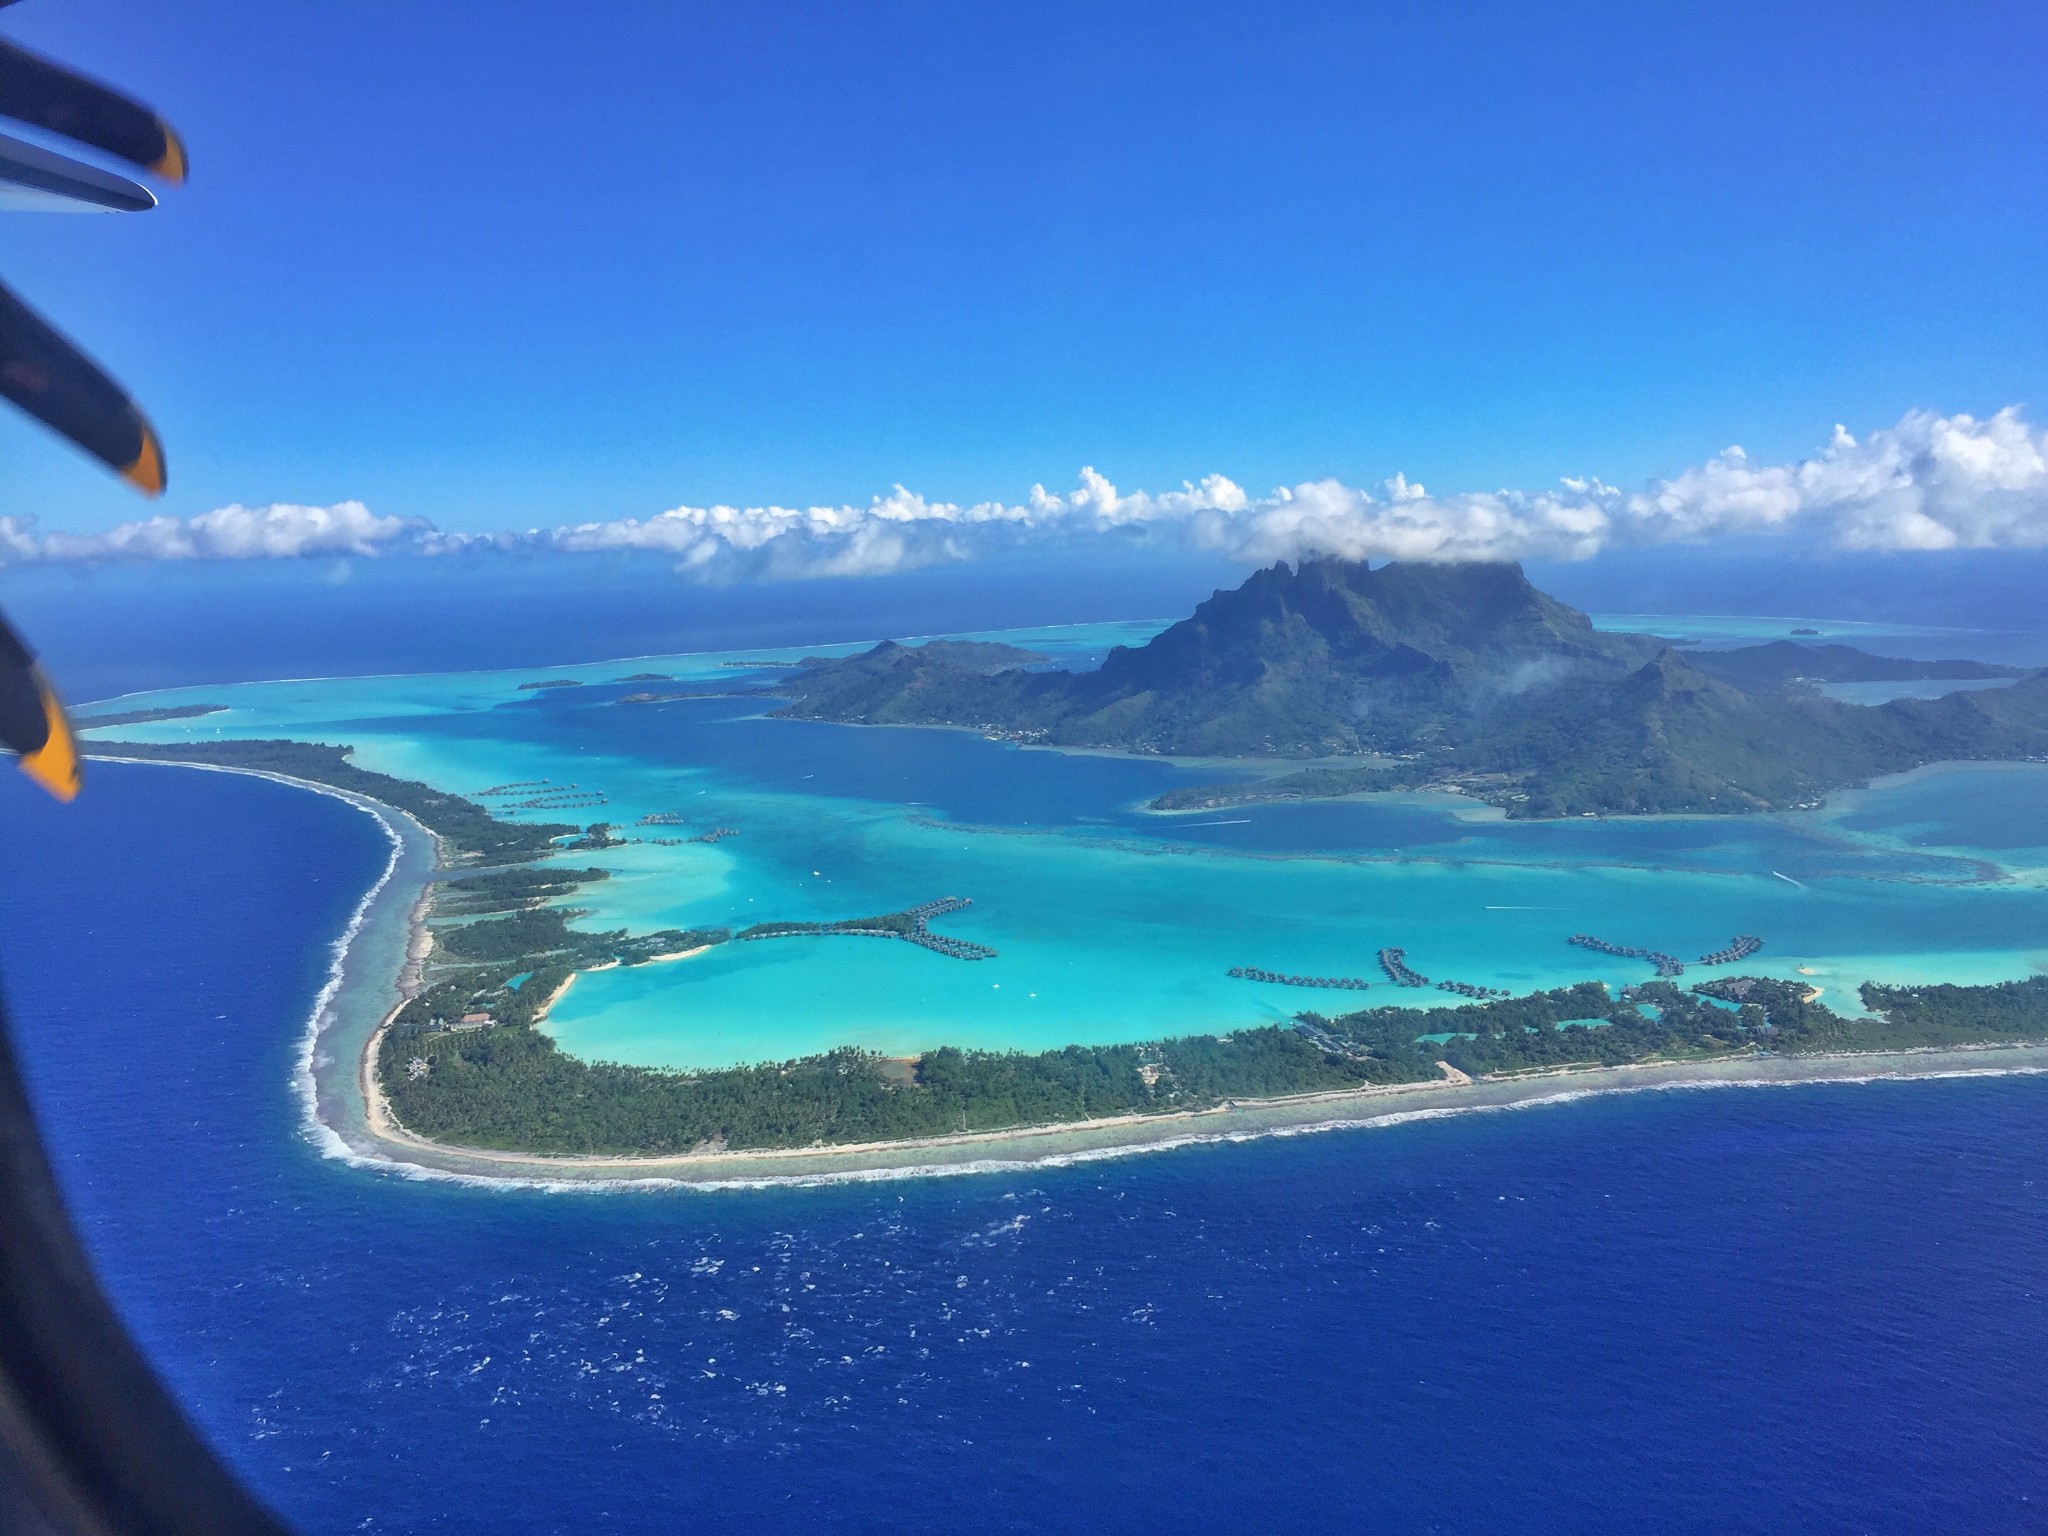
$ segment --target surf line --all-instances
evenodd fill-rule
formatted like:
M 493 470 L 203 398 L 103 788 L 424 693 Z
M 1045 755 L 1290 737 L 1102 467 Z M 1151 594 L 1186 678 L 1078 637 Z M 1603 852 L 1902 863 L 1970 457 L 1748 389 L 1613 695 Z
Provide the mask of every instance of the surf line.
M 1251 818 L 1239 818 L 1237 819 L 1214 820 L 1200 823 L 1193 823 L 1185 824 L 1190 828 L 1250 824 Z
M 1771 873 L 1777 878 L 1791 884 L 1802 890 L 1808 889 L 1802 883 L 1773 869 Z

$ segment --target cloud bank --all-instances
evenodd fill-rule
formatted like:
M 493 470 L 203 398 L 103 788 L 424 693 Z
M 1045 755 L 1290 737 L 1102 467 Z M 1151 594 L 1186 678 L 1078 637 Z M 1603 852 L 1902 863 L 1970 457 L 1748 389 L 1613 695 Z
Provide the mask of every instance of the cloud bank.
M 0 516 L 0 561 L 245 560 L 321 555 L 369 555 L 435 537 L 425 519 L 377 516 L 360 502 L 351 501 L 324 508 L 279 504 L 256 508 L 233 505 L 185 519 L 162 515 L 127 523 L 100 534 L 37 533 L 32 519 Z
M 656 515 L 499 534 L 446 534 L 422 519 L 378 516 L 362 505 L 227 507 L 185 520 L 160 515 L 90 536 L 39 532 L 31 519 L 0 518 L 0 561 L 231 560 L 317 555 L 437 555 L 482 549 L 649 552 L 668 558 L 685 574 L 708 580 L 783 579 L 871 575 L 988 557 L 1019 549 L 1102 538 L 1215 552 L 1246 565 L 1316 556 L 1443 561 L 1588 558 L 1606 549 L 1693 542 L 1736 536 L 1798 536 L 1820 546 L 1856 552 L 2048 547 L 2048 437 L 2011 406 L 1986 419 L 1916 412 L 1859 440 L 1839 426 L 1825 449 L 1792 464 L 1758 465 L 1739 447 L 1632 492 L 1589 478 L 1566 478 L 1555 489 L 1435 495 L 1399 475 L 1370 490 L 1322 479 L 1253 496 L 1220 474 L 1161 493 L 1124 493 L 1091 468 L 1063 495 L 1036 485 L 1022 502 L 936 503 L 900 486 L 865 505 L 814 507 L 679 507 Z

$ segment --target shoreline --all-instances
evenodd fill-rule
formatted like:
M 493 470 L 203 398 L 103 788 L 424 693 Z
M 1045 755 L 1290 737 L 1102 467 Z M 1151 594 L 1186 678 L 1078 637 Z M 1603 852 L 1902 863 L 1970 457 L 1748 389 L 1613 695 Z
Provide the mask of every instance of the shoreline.
M 1270 1137 L 1389 1126 L 1468 1113 L 1554 1106 L 1617 1093 L 1801 1086 L 2048 1073 L 2048 1045 L 1991 1045 L 1815 1056 L 1741 1056 L 1587 1069 L 1557 1068 L 1509 1078 L 1425 1082 L 1226 1103 L 1209 1109 L 967 1133 L 927 1139 L 821 1147 L 685 1153 L 665 1156 L 608 1155 L 560 1156 L 459 1147 L 416 1135 L 382 1114 L 385 1137 L 409 1155 L 389 1160 L 414 1175 L 495 1186 L 559 1190 L 747 1189 L 1025 1170 Z
M 307 1136 L 324 1154 L 355 1166 L 408 1176 L 496 1186 L 553 1189 L 753 1188 L 1019 1170 L 1224 1142 L 1403 1123 L 1465 1113 L 1551 1105 L 1612 1093 L 2048 1073 L 2048 1044 L 2002 1044 L 1808 1056 L 1743 1055 L 1598 1068 L 1557 1068 L 1515 1077 L 1428 1081 L 1262 1099 L 1236 1099 L 1208 1109 L 1017 1127 L 914 1140 L 651 1156 L 623 1154 L 553 1155 L 458 1146 L 418 1136 L 396 1120 L 376 1078 L 377 1052 L 392 1021 L 413 993 L 433 939 L 426 918 L 432 877 L 446 868 L 439 838 L 402 810 L 331 786 L 265 770 L 162 759 L 107 759 L 248 775 L 327 795 L 376 818 L 392 845 L 391 857 L 332 946 L 334 959 L 304 1029 L 292 1087 L 305 1108 Z M 321 1067 L 340 1064 L 319 1047 L 340 1024 L 335 1005 L 347 985 L 349 961 L 399 871 L 409 847 L 432 851 L 404 912 L 404 960 L 385 981 L 368 980 L 389 1000 L 341 1079 L 361 1117 L 360 1132 L 322 1091 Z M 702 953 L 694 949 L 651 958 L 650 964 Z M 576 980 L 573 973 L 547 1002 L 551 1008 Z

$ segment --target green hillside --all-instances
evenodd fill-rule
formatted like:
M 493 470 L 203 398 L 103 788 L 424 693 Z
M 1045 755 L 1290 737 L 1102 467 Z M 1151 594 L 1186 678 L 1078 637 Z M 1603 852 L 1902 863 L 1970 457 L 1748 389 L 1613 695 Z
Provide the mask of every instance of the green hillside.
M 1403 788 L 1455 787 L 1529 818 L 1596 813 L 1741 812 L 1810 805 L 1829 789 L 1942 759 L 2048 758 L 2048 678 L 1871 708 L 1835 702 L 1808 685 L 1816 681 L 1999 677 L 2018 670 L 1967 661 L 1920 662 L 1787 642 L 1686 656 L 1647 636 L 1600 633 L 1584 614 L 1535 589 L 1517 565 L 1387 565 L 1325 560 L 1260 570 L 1234 591 L 1219 592 L 1143 647 L 1115 649 L 1094 673 L 1034 672 L 1002 665 L 976 645 L 885 643 L 855 657 L 807 665 L 780 685 L 784 715 L 863 724 L 955 724 L 1032 742 L 1185 756 L 1357 758 L 1262 782 L 1172 792 L 1160 810 Z

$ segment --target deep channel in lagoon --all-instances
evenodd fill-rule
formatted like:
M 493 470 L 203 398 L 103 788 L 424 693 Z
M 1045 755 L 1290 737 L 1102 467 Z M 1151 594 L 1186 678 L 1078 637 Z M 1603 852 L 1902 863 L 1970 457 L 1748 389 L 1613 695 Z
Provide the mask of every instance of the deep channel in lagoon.
M 1691 959 L 1750 932 L 1766 945 L 1743 971 L 1804 979 L 1848 1009 L 1862 980 L 1984 982 L 2048 968 L 2048 766 L 1938 768 L 1833 799 L 1824 811 L 1759 817 L 1602 818 L 1519 824 L 1458 796 L 1397 796 L 1157 816 L 1141 806 L 1166 789 L 1245 775 L 1247 768 L 1031 749 L 957 730 L 855 727 L 766 719 L 775 667 L 815 648 L 658 657 L 575 667 L 196 687 L 128 697 L 120 709 L 218 702 L 227 712 L 115 731 L 133 740 L 275 737 L 353 744 L 358 764 L 464 794 L 546 780 L 549 794 L 604 797 L 572 808 L 510 811 L 521 819 L 610 821 L 635 844 L 567 859 L 613 872 L 572 897 L 584 927 L 735 927 L 768 920 L 844 920 L 956 895 L 974 903 L 933 926 L 999 952 L 971 963 L 879 938 L 809 937 L 726 944 L 680 961 L 582 974 L 545 1025 L 565 1049 L 585 1058 L 688 1069 L 798 1056 L 847 1045 L 906 1055 L 939 1045 L 1031 1049 L 1227 1030 L 1372 1003 L 1449 1004 L 1455 996 L 1387 985 L 1373 957 L 1393 944 L 1426 976 L 1522 991 L 1597 977 L 1617 986 L 1648 977 L 1648 966 L 1567 946 L 1575 931 Z M 1000 638 L 1081 666 L 1158 628 L 1124 623 L 1005 633 Z M 1230 967 L 1371 980 L 1368 992 L 1298 988 L 1229 978 Z M 738 833 L 715 843 L 656 844 L 724 826 Z M 701 695 L 657 703 L 620 703 L 645 691 Z M 537 790 L 489 798 L 500 815 Z M 550 678 L 578 687 L 520 689 Z

